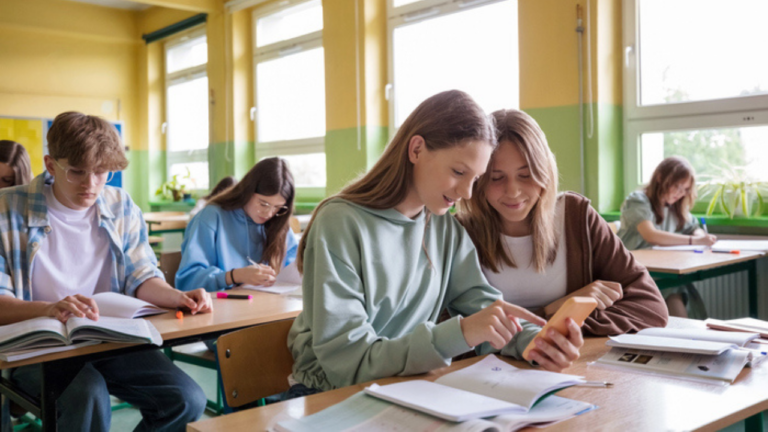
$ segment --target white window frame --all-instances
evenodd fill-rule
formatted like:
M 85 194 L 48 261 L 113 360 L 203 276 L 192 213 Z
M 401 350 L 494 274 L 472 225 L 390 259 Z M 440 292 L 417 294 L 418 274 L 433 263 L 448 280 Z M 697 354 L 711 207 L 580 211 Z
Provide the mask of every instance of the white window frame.
M 323 31 L 321 30 L 258 47 L 257 34 L 257 22 L 259 18 L 273 14 L 286 9 L 312 0 L 289 0 L 263 6 L 253 10 L 252 14 L 254 51 L 253 55 L 254 91 L 254 105 L 258 99 L 258 63 L 263 62 L 309 50 L 323 47 Z M 259 141 L 259 107 L 255 105 L 253 117 L 256 161 L 266 157 L 300 155 L 316 153 L 325 153 L 325 133 L 319 137 L 265 142 Z M 317 187 L 301 187 L 300 189 L 309 195 L 324 194 L 325 186 Z
M 704 129 L 733 128 L 768 125 L 768 98 L 766 94 L 670 104 L 639 106 L 640 90 L 637 55 L 639 51 L 639 0 L 623 0 L 623 36 L 624 56 L 623 60 L 624 78 L 623 92 L 624 106 L 624 193 L 627 195 L 642 185 L 642 158 L 640 142 L 641 135 L 648 133 Z
M 385 97 L 388 101 L 389 119 L 389 136 L 393 137 L 397 130 L 395 123 L 395 94 L 394 89 L 397 84 L 394 80 L 394 59 L 393 46 L 395 29 L 402 26 L 416 24 L 423 21 L 479 7 L 501 2 L 507 0 L 422 0 L 394 8 L 394 0 L 387 0 L 387 27 L 388 37 L 387 41 L 388 59 L 388 82 L 385 92 Z
M 202 25 L 168 39 L 164 46 L 163 68 L 165 79 L 165 99 L 166 119 L 164 125 L 164 136 L 166 143 L 166 180 L 170 180 L 171 169 L 172 165 L 182 163 L 203 162 L 208 163 L 209 171 L 209 184 L 210 182 L 210 164 L 208 156 L 208 148 L 195 150 L 171 151 L 168 146 L 170 134 L 172 133 L 172 129 L 167 127 L 168 123 L 169 101 L 169 90 L 171 86 L 203 77 L 207 77 L 207 61 L 203 64 L 184 69 L 171 73 L 167 73 L 167 61 L 168 51 L 173 47 L 187 43 L 191 40 L 199 38 L 207 35 L 205 26 Z M 190 190 L 187 192 L 202 192 L 204 188 Z M 211 141 L 209 136 L 208 138 L 209 146 Z M 209 107 L 209 120 L 210 118 L 210 105 Z M 209 134 L 211 129 L 209 124 Z

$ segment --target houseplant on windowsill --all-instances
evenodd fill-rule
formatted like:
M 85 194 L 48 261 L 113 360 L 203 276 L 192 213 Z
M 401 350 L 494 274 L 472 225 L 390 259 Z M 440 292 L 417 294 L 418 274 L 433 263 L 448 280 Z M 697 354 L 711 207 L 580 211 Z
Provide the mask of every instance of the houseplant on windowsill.
M 157 189 L 156 194 L 162 196 L 163 199 L 176 201 L 180 201 L 186 192 L 187 182 L 191 180 L 191 175 L 188 168 L 186 173 L 183 177 L 178 174 L 173 175 L 171 179 L 165 182 Z
M 717 168 L 721 171 L 719 175 L 701 175 L 700 177 L 706 180 L 698 185 L 700 197 L 708 199 L 706 215 L 711 216 L 719 204 L 723 213 L 732 219 L 736 216 L 751 217 L 761 216 L 764 208 L 764 198 L 768 189 L 768 182 L 758 181 L 749 176 L 745 167 L 736 167 L 730 166 Z

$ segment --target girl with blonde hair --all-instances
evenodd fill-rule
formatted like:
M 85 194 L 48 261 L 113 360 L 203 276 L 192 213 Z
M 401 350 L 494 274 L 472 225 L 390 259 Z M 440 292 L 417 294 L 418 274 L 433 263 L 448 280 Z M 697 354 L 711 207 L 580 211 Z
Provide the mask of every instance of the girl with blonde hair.
M 518 110 L 501 110 L 493 113 L 499 145 L 493 155 L 488 170 L 475 187 L 472 199 L 459 203 L 459 218 L 476 245 L 483 271 L 491 284 L 502 292 L 506 301 L 525 307 L 544 317 L 550 317 L 571 296 L 588 296 L 597 300 L 599 306 L 585 322 L 581 332 L 590 335 L 613 335 L 666 324 L 668 314 L 658 289 L 645 268 L 637 263 L 585 197 L 572 193 L 558 194 L 558 169 L 544 133 L 532 117 Z
M 287 342 L 295 360 L 288 398 L 391 376 L 417 374 L 448 365 L 454 357 L 482 344 L 499 350 L 509 345 L 510 354 L 520 354 L 544 320 L 530 312 L 501 300 L 500 292 L 489 286 L 478 265 L 476 251 L 465 231 L 448 211 L 457 201 L 471 198 L 474 181 L 483 174 L 496 143 L 491 122 L 469 95 L 456 90 L 440 93 L 425 100 L 408 117 L 371 171 L 319 205 L 299 244 L 298 263 L 303 272 L 303 311 L 295 320 Z M 438 323 L 438 319 L 446 307 L 453 317 Z M 578 351 L 562 337 L 563 350 Z M 531 336 L 518 337 L 524 325 Z M 565 368 L 571 363 L 564 359 L 557 367 Z M 518 317 L 532 322 L 521 325 Z

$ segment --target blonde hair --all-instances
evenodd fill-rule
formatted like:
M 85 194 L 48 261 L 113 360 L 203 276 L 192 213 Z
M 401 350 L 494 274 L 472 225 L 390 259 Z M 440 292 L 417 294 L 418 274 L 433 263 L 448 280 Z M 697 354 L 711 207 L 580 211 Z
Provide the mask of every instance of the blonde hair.
M 303 255 L 314 220 L 327 202 L 332 199 L 339 198 L 373 209 L 388 209 L 396 206 L 405 200 L 413 183 L 413 166 L 409 158 L 409 143 L 412 137 L 418 135 L 424 139 L 426 148 L 430 150 L 444 149 L 464 145 L 467 140 L 479 140 L 495 146 L 492 124 L 482 110 L 468 94 L 455 89 L 437 94 L 423 101 L 406 119 L 380 158 L 368 173 L 350 183 L 340 192 L 322 201 L 315 210 L 299 244 L 297 259 L 297 266 L 303 273 Z
M 674 156 L 665 159 L 657 166 L 648 185 L 643 189 L 650 202 L 655 218 L 657 224 L 661 224 L 664 219 L 664 215 L 663 210 L 665 206 L 663 199 L 673 186 L 688 179 L 690 180 L 691 186 L 687 194 L 682 198 L 670 206 L 670 212 L 676 215 L 678 221 L 677 230 L 682 230 L 686 222 L 690 216 L 690 209 L 695 202 L 697 196 L 695 184 L 695 173 L 693 167 L 685 158 Z
M 555 225 L 555 208 L 558 190 L 558 172 L 555 158 L 548 145 L 545 135 L 535 120 L 526 113 L 516 110 L 500 110 L 491 114 L 496 124 L 496 137 L 500 145 L 504 143 L 515 146 L 525 158 L 534 182 L 542 188 L 541 195 L 531 211 L 530 218 L 533 243 L 532 262 L 537 272 L 543 273 L 548 265 L 555 261 L 558 243 Z M 488 171 L 481 177 L 474 187 L 472 199 L 458 202 L 458 218 L 467 230 L 477 249 L 481 264 L 497 274 L 501 269 L 501 264 L 515 268 L 516 266 L 502 238 L 503 218 L 487 201 L 486 190 L 492 175 L 490 168 L 494 160 L 492 156 Z

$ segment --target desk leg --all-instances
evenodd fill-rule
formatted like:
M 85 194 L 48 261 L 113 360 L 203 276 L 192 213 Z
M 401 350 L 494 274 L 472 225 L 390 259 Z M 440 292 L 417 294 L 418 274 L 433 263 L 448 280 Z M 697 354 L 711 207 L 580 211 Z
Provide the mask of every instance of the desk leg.
M 750 417 L 746 419 L 744 424 L 746 432 L 764 432 L 763 421 L 763 413 L 761 412 Z
M 42 364 L 42 386 L 40 406 L 41 406 L 41 418 L 44 431 L 57 431 L 57 419 L 58 415 L 56 403 L 60 396 L 71 382 L 83 366 L 83 362 L 76 359 L 65 359 L 65 360 L 46 362 Z
M 757 272 L 757 260 L 749 260 L 748 275 L 748 289 L 749 311 L 749 315 L 753 318 L 758 318 L 758 295 Z

